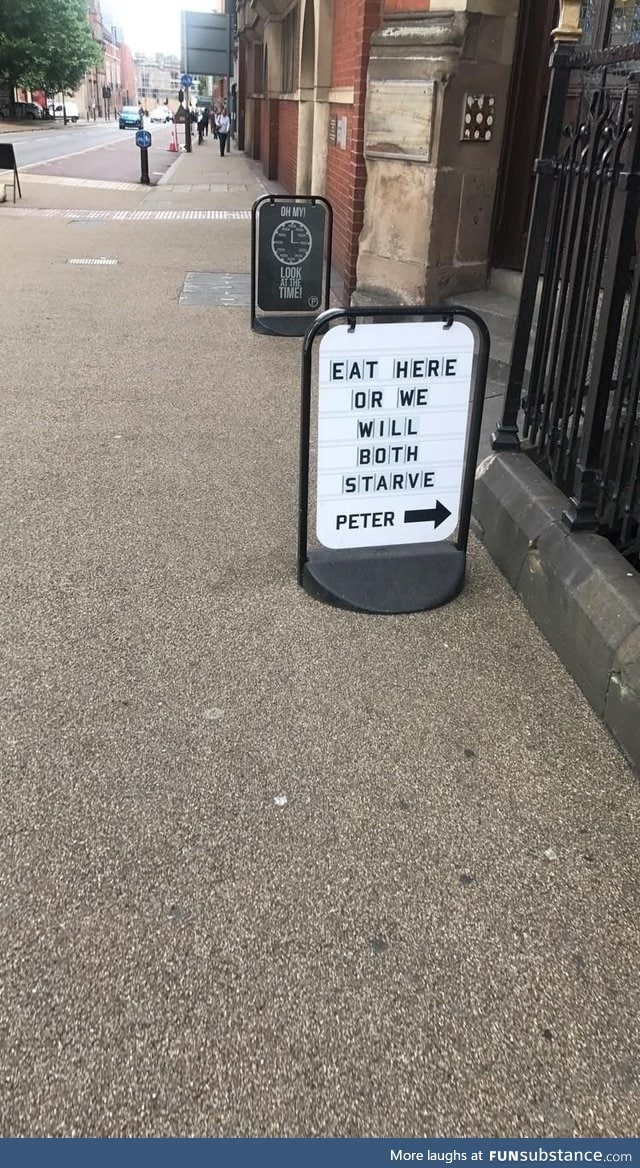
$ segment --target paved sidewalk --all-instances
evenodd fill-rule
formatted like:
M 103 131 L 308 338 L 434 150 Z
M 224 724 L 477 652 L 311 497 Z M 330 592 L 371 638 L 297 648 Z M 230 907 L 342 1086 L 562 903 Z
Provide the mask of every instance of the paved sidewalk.
M 3 135 L 8 134 L 14 135 L 18 133 L 38 131 L 58 130 L 65 125 L 62 118 L 50 119 L 33 119 L 21 118 L 13 119 L 5 118 L 0 120 L 0 141 Z M 89 122 L 83 118 L 80 125 L 96 124 L 92 122 Z M 99 119 L 99 124 L 104 123 L 103 119 Z M 70 118 L 67 126 L 72 126 Z
M 197 308 L 178 303 L 187 272 L 249 272 L 249 226 L 246 220 L 72 220 L 41 216 L 47 184 L 25 182 L 27 216 L 0 206 L 3 308 L 1 567 L 2 816 L 0 830 L 0 1136 L 252 1136 L 637 1135 L 640 1110 L 638 897 L 640 798 L 637 778 L 483 550 L 473 543 L 466 592 L 443 610 L 407 617 L 373 618 L 325 608 L 297 588 L 295 577 L 300 341 L 253 336 L 246 308 Z M 246 210 L 264 186 L 255 165 L 236 153 L 222 162 L 210 141 L 179 161 L 167 184 L 142 195 L 136 207 Z M 49 185 L 69 208 L 116 207 L 128 193 Z M 69 258 L 118 260 L 114 265 L 71 266 Z
M 23 198 L 15 204 L 24 211 L 53 208 L 68 209 L 123 208 L 201 210 L 250 210 L 256 199 L 264 194 L 279 191 L 278 185 L 265 180 L 257 164 L 235 150 L 224 158 L 220 157 L 217 142 L 210 136 L 200 148 L 196 143 L 191 154 L 177 154 L 175 163 L 157 184 L 151 186 L 36 174 L 26 170 L 19 175 Z

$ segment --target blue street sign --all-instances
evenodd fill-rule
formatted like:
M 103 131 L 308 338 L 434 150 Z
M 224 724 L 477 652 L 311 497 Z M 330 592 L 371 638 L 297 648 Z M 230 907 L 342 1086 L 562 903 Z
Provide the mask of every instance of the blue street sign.
M 193 84 L 193 79 L 191 75 L 185 72 L 180 79 L 180 83 L 181 87 L 186 88 L 190 88 Z
M 150 148 L 152 141 L 152 137 L 150 132 L 146 130 L 137 130 L 135 140 L 137 146 L 141 148 Z

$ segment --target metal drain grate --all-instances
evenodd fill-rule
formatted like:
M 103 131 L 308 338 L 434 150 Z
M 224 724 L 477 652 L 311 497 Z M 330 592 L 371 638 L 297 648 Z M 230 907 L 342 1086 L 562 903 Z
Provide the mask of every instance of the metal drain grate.
M 112 259 L 104 257 L 98 258 L 71 258 L 66 262 L 70 265 L 91 265 L 114 266 L 120 262 L 116 259 Z
M 223 273 L 191 272 L 186 274 L 179 301 L 180 305 L 206 307 L 227 306 L 246 307 L 250 306 L 251 276 L 245 273 Z

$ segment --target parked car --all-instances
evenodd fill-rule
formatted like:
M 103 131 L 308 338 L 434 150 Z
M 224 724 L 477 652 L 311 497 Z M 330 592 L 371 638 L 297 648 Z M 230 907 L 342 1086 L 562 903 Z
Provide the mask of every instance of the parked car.
M 150 121 L 153 123 L 169 123 L 173 121 L 173 115 L 168 106 L 160 106 L 162 107 L 157 107 L 150 112 Z
M 64 110 L 62 103 L 51 103 L 48 108 L 49 116 L 56 119 L 63 120 L 65 109 L 67 119 L 77 124 L 79 117 L 79 108 L 75 102 L 70 100 L 64 102 Z
M 15 104 L 15 117 L 33 120 L 39 119 L 43 117 L 43 110 L 41 106 L 34 102 L 29 102 L 17 101 Z M 4 102 L 0 114 L 3 118 L 7 118 L 11 117 L 11 112 L 9 104 Z
M 144 128 L 143 123 L 143 119 L 140 115 L 138 107 L 132 106 L 124 106 L 120 112 L 119 119 L 119 129 L 140 129 Z

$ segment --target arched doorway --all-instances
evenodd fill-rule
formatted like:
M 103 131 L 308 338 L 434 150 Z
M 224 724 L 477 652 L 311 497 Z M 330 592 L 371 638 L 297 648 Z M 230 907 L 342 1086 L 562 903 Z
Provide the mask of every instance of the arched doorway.
M 534 187 L 533 167 L 541 140 L 550 74 L 549 65 L 552 29 L 557 22 L 558 0 L 536 0 L 535 3 L 521 5 L 509 103 L 510 116 L 506 127 L 494 225 L 491 266 L 515 269 L 522 269 Z

